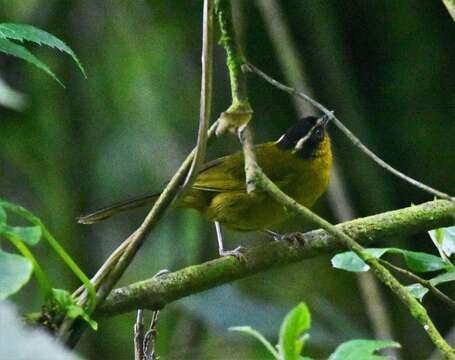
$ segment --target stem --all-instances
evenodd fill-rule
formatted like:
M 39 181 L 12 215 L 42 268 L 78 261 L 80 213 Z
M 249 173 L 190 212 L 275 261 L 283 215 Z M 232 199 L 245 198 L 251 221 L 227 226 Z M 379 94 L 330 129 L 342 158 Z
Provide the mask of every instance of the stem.
M 245 161 L 244 165 L 247 191 L 249 193 L 256 189 L 256 185 L 253 178 L 257 165 L 254 150 L 252 128 L 248 125 L 252 115 L 252 110 L 248 98 L 246 76 L 242 70 L 245 61 L 241 53 L 235 37 L 235 33 L 232 20 L 232 14 L 230 0 L 217 0 L 215 1 L 221 34 L 220 43 L 224 46 L 227 58 L 227 66 L 229 71 L 231 88 L 232 104 L 221 116 L 220 127 L 216 132 L 222 132 L 226 129 L 236 130 L 243 148 Z
M 233 104 L 243 104 L 249 106 L 246 79 L 245 75 L 242 70 L 242 65 L 245 65 L 245 60 L 242 55 L 235 39 L 235 33 L 232 20 L 232 14 L 230 0 L 215 0 L 215 9 L 218 18 L 221 35 L 220 42 L 225 49 L 227 57 L 227 64 L 229 71 L 231 87 L 231 93 Z
M 204 0 L 203 19 L 202 55 L 201 57 L 202 69 L 199 126 L 197 143 L 194 157 L 191 168 L 188 174 L 183 187 L 181 191 L 182 193 L 191 186 L 205 160 L 205 156 L 207 145 L 207 140 L 208 126 L 211 112 L 212 96 L 213 70 L 213 0 Z
M 48 279 L 43 270 L 32 253 L 19 237 L 15 234 L 10 232 L 6 232 L 1 235 L 6 237 L 18 250 L 24 257 L 31 261 L 33 267 L 33 271 L 38 282 L 46 298 L 50 297 L 52 292 L 52 288 Z
M 452 311 L 455 311 L 455 301 L 446 295 L 441 291 L 431 284 L 429 280 L 424 279 L 413 273 L 405 269 L 399 267 L 383 259 L 379 259 L 380 263 L 393 270 L 408 277 L 424 286 L 424 287 L 428 288 L 431 293 L 432 293 L 442 301 L 446 303 Z
M 273 267 L 284 266 L 323 254 L 329 254 L 342 248 L 336 238 L 323 230 L 315 230 L 304 234 L 300 233 L 292 234 L 299 240 L 297 246 L 289 246 L 284 242 L 268 242 L 264 245 L 252 248 L 245 252 L 245 261 L 241 262 L 232 257 L 221 258 L 201 264 L 188 267 L 159 277 L 138 282 L 113 291 L 99 309 L 99 313 L 103 315 L 113 315 L 135 310 L 139 308 L 154 310 L 181 298 L 204 291 L 211 288 L 269 270 Z M 416 235 L 434 228 L 446 227 L 455 225 L 455 204 L 442 200 L 437 200 L 418 205 L 383 213 L 338 224 L 336 228 L 348 234 L 357 241 L 364 244 L 369 244 L 375 241 L 384 241 Z
M 281 68 L 287 82 L 294 88 L 313 96 L 305 71 L 304 63 L 293 38 L 281 7 L 277 0 L 256 0 L 255 3 L 263 17 L 265 26 L 270 38 Z M 355 275 L 356 276 L 364 304 L 376 338 L 381 339 L 393 339 L 391 320 L 382 294 L 376 279 L 370 272 Z M 330 208 L 337 222 L 343 222 L 357 217 L 352 204 L 348 196 L 342 172 L 335 158 L 332 165 L 331 180 L 327 194 Z M 314 114 L 314 107 L 301 101 L 296 97 L 291 97 L 297 114 L 302 117 Z M 389 351 L 394 353 L 394 358 L 399 359 L 397 350 L 391 348 Z
M 199 166 L 204 162 L 207 141 L 214 133 L 217 125 L 216 123 L 207 131 L 211 107 L 212 91 L 213 21 L 212 0 L 206 0 L 204 4 L 203 46 L 202 63 L 201 103 L 197 146 L 186 159 L 167 185 L 139 228 L 120 245 L 121 251 L 114 251 L 115 255 L 108 258 L 108 266 L 102 265 L 103 271 L 96 274 L 99 285 L 96 296 L 96 304 L 102 303 L 123 274 L 144 242 L 147 236 L 162 217 L 175 198 L 182 195 L 181 185 L 186 176 L 184 188 L 190 187 L 196 176 Z M 66 318 L 59 331 L 60 336 L 67 337 L 75 320 Z M 68 341 L 69 346 L 74 346 L 82 335 L 81 331 L 77 331 Z M 78 303 L 82 305 L 86 300 L 85 292 L 80 295 Z
M 284 193 L 260 170 L 256 174 L 256 181 L 258 185 L 270 195 L 273 199 L 292 211 L 296 212 L 299 216 L 316 224 L 333 236 L 343 245 L 358 255 L 363 260 L 370 265 L 374 273 L 380 281 L 390 288 L 409 310 L 411 314 L 422 326 L 435 346 L 442 352 L 447 359 L 455 359 L 455 351 L 445 340 L 441 335 L 426 312 L 426 310 L 392 274 L 375 258 L 366 252 L 364 248 L 351 237 L 344 232 L 317 215 L 307 208 L 300 204 Z

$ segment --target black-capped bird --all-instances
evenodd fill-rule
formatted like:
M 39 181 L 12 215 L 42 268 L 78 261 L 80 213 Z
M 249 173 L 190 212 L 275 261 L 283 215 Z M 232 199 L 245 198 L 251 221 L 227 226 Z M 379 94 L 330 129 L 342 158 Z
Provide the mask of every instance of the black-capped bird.
M 176 206 L 196 209 L 207 219 L 214 222 L 216 226 L 220 256 L 238 255 L 238 249 L 229 252 L 224 249 L 221 234 L 221 225 L 234 230 L 243 231 L 268 231 L 291 216 L 284 208 L 267 194 L 259 189 L 249 194 L 246 191 L 243 153 L 240 151 L 209 162 L 201 169 L 193 185 L 179 201 Z M 285 193 L 306 207 L 311 207 L 326 190 L 328 186 L 332 163 L 330 139 L 326 132 L 326 126 L 330 118 L 326 116 L 319 117 L 309 116 L 300 120 L 286 131 L 277 141 L 256 145 L 255 150 L 258 164 L 269 178 Z M 133 199 L 104 208 L 79 218 L 80 223 L 91 224 L 108 218 L 117 213 L 143 206 L 152 206 L 160 193 Z

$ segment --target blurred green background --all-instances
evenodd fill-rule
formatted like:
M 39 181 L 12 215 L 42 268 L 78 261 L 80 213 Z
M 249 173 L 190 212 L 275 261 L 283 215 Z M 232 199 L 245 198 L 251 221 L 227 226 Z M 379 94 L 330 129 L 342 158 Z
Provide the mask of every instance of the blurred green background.
M 142 193 L 159 190 L 195 143 L 199 108 L 202 1 L 78 1 L 0 0 L 0 21 L 32 24 L 58 36 L 73 48 L 88 71 L 86 81 L 69 58 L 46 48 L 30 47 L 49 64 L 66 85 L 66 90 L 36 68 L 10 57 L 0 56 L 0 78 L 25 96 L 26 105 L 20 112 L 1 106 L 0 177 L 1 197 L 29 208 L 42 219 L 88 274 L 93 274 L 115 247 L 137 227 L 146 212 L 139 210 L 91 227 L 76 224 L 75 219 L 81 213 Z M 455 74 L 455 25 L 440 1 L 346 1 L 280 1 L 314 95 L 391 165 L 439 189 L 454 194 Z M 275 342 L 281 319 L 290 308 L 305 300 L 314 315 L 308 354 L 324 359 L 340 342 L 357 337 L 374 338 L 355 275 L 332 269 L 326 256 L 271 271 L 170 304 L 161 314 L 159 323 L 158 352 L 162 359 L 266 359 L 266 353 L 256 341 L 226 331 L 229 326 L 251 325 Z M 218 256 L 213 228 L 192 211 L 172 210 L 150 237 L 120 284 L 147 278 L 163 268 L 174 270 Z M 358 217 L 432 200 L 429 196 L 378 169 L 332 127 L 331 134 L 348 196 Z M 291 98 L 251 75 L 249 85 L 258 142 L 277 138 L 297 117 Z M 235 8 L 247 59 L 278 79 L 285 78 L 256 2 L 237 0 Z M 135 314 L 100 320 L 100 331 L 87 333 L 76 350 L 87 358 L 129 359 L 133 357 L 132 330 Z M 381 287 L 393 329 L 393 338 L 403 344 L 402 359 L 426 359 L 433 349 L 425 334 L 398 301 Z M 213 119 L 230 104 L 230 92 L 223 51 L 218 45 L 215 52 L 215 79 Z M 49 249 L 42 245 L 37 254 L 56 286 L 72 289 L 79 285 Z M 423 302 L 444 334 L 452 328 L 453 317 L 443 304 L 428 295 Z M 23 312 L 38 309 L 43 300 L 33 282 L 13 298 Z M 394 239 L 393 245 L 421 251 L 434 251 L 426 233 L 415 237 Z M 256 234 L 226 233 L 228 246 L 250 246 L 267 240 Z M 236 150 L 239 146 L 234 137 L 224 137 L 208 150 L 209 159 Z M 330 221 L 336 221 L 326 197 L 314 209 Z M 297 221 L 276 230 L 306 230 Z M 454 295 L 454 288 L 446 287 L 447 293 Z

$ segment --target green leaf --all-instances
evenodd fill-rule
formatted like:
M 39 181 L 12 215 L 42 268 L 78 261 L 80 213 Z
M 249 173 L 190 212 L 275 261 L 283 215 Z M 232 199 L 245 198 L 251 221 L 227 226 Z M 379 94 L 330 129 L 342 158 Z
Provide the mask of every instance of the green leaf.
M 46 64 L 41 61 L 30 52 L 24 47 L 20 45 L 14 43 L 4 38 L 0 38 L 0 52 L 20 58 L 34 65 L 44 71 L 60 84 L 60 85 L 64 87 L 63 83 L 59 80 Z
M 417 252 L 399 249 L 392 248 L 390 252 L 395 252 L 403 254 L 407 265 L 412 271 L 419 272 L 429 272 L 447 269 L 451 266 L 439 257 L 434 255 L 421 252 Z
M 4 23 L 0 23 L 0 38 L 17 40 L 20 41 L 29 41 L 41 45 L 45 45 L 59 50 L 71 56 L 85 77 L 87 76 L 82 65 L 73 50 L 62 41 L 55 36 L 47 32 L 30 25 L 24 24 Z
M 5 225 L 7 220 L 7 215 L 4 209 L 2 208 L 4 207 L 0 207 L 0 225 Z
M 430 254 L 405 250 L 397 248 L 367 248 L 365 251 L 376 258 L 381 258 L 385 253 L 398 254 L 402 254 L 407 265 L 412 271 L 419 272 L 428 272 L 442 270 L 449 270 L 453 268 L 453 266 L 437 256 Z M 348 251 L 336 255 L 331 259 L 333 267 L 353 272 L 363 272 L 368 271 L 370 267 L 359 257 L 353 251 Z
M 240 326 L 238 327 L 231 327 L 230 326 L 229 331 L 236 331 L 244 333 L 250 335 L 254 337 L 262 343 L 265 347 L 275 358 L 275 359 L 279 360 L 279 355 L 275 348 L 273 346 L 261 333 L 254 329 L 249 326 Z
M 283 360 L 299 360 L 301 352 L 303 348 L 306 337 L 302 336 L 303 332 L 309 329 L 311 325 L 311 316 L 307 306 L 303 303 L 302 302 L 287 314 L 282 324 L 280 329 L 279 342 L 278 346 L 280 355 Z
M 363 261 L 358 255 L 351 251 L 347 251 L 336 255 L 331 259 L 332 267 L 352 272 L 365 272 L 369 270 L 370 266 Z M 364 250 L 369 254 L 377 258 L 379 258 L 388 251 L 388 248 L 368 248 Z
M 96 292 L 93 285 L 87 276 L 79 267 L 76 263 L 60 244 L 47 229 L 40 219 L 23 207 L 9 202 L 2 199 L 0 199 L 0 207 L 12 212 L 22 217 L 34 225 L 40 227 L 42 232 L 42 236 L 65 263 L 72 272 L 79 278 L 86 288 L 89 294 L 90 302 L 90 312 L 94 309 L 96 302 L 95 300 Z
M 444 273 L 437 276 L 429 280 L 432 285 L 435 286 L 439 285 L 439 284 L 448 282 L 455 281 L 455 271 L 450 271 L 445 273 Z
M 411 293 L 411 295 L 418 299 L 420 301 L 422 301 L 423 297 L 427 294 L 429 290 L 425 287 L 422 285 L 418 283 L 414 283 L 416 284 L 413 284 L 406 286 L 407 290 Z
M 58 311 L 73 319 L 80 317 L 90 325 L 93 330 L 97 330 L 97 322 L 90 318 L 90 317 L 84 309 L 76 303 L 74 299 L 68 291 L 61 289 L 52 289 L 52 300 L 53 304 L 57 306 Z
M 442 228 L 428 231 L 433 242 L 438 249 L 441 255 L 441 257 L 447 261 L 450 256 L 455 253 L 455 227 Z
M 42 229 L 38 226 L 29 226 L 19 227 L 5 226 L 2 230 L 2 232 L 10 232 L 15 234 L 24 242 L 31 246 L 35 245 L 40 241 L 42 233 L 41 230 Z
M 334 353 L 332 353 L 328 360 L 383 360 L 388 358 L 383 356 L 373 354 L 377 351 L 386 348 L 392 347 L 399 348 L 400 344 L 396 342 L 392 341 L 380 340 L 352 340 L 344 343 L 337 347 Z
M 15 254 L 11 254 L 0 250 L 0 300 L 2 300 L 18 291 L 23 286 L 28 282 L 33 271 L 33 265 L 29 260 L 22 256 Z

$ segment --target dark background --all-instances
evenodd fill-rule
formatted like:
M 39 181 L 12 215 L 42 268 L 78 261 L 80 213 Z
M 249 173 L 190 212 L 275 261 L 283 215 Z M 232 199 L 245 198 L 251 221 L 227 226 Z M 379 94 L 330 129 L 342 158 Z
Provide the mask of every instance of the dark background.
M 0 108 L 0 179 L 1 197 L 25 206 L 39 216 L 88 274 L 93 274 L 110 252 L 137 227 L 145 213 L 140 210 L 91 227 L 75 224 L 78 214 L 139 194 L 160 189 L 195 143 L 199 108 L 202 1 L 75 1 L 1 0 L 1 22 L 29 23 L 57 35 L 74 49 L 87 70 L 88 80 L 84 79 L 70 59 L 49 49 L 30 47 L 49 64 L 66 85 L 66 90 L 33 66 L 6 56 L 0 56 L 0 75 L 14 88 L 26 95 L 28 106 L 21 112 Z M 455 75 L 454 23 L 440 1 L 309 1 L 281 1 L 288 24 L 314 95 L 389 163 L 412 176 L 446 192 L 454 193 Z M 158 350 L 163 359 L 264 359 L 268 356 L 257 342 L 227 331 L 228 326 L 251 325 L 275 342 L 282 316 L 300 301 L 305 301 L 313 313 L 313 325 L 307 354 L 324 359 L 343 340 L 374 337 L 355 275 L 330 268 L 330 255 L 260 274 L 171 304 L 162 312 L 159 324 Z M 163 267 L 174 270 L 218 256 L 213 227 L 191 211 L 172 210 L 151 236 L 120 283 L 124 284 L 151 276 Z M 384 172 L 357 150 L 334 128 L 330 130 L 337 159 L 356 215 L 363 216 L 427 201 L 433 198 Z M 250 99 L 253 107 L 257 142 L 277 138 L 297 117 L 291 98 L 253 76 L 249 76 Z M 102 358 L 128 359 L 133 357 L 132 336 L 134 313 L 100 321 L 100 331 L 87 333 L 77 350 L 89 359 Z M 262 18 L 253 1 L 236 1 L 247 59 L 278 79 L 285 79 Z M 393 327 L 393 338 L 403 344 L 402 359 L 426 359 L 433 350 L 428 338 L 397 299 L 381 286 Z M 213 119 L 231 103 L 223 49 L 216 47 Z M 72 289 L 79 285 L 48 247 L 41 245 L 37 255 L 56 286 Z M 423 302 L 444 334 L 451 328 L 453 316 L 442 303 L 428 295 Z M 13 298 L 24 312 L 38 309 L 43 300 L 33 282 Z M 397 238 L 387 244 L 422 251 L 435 252 L 427 233 L 411 238 Z M 236 150 L 239 146 L 234 137 L 224 137 L 208 150 L 210 158 Z M 231 248 L 240 243 L 249 246 L 264 240 L 257 234 L 226 233 Z M 319 214 L 335 222 L 326 197 L 314 207 Z M 306 230 L 297 221 L 277 230 Z

